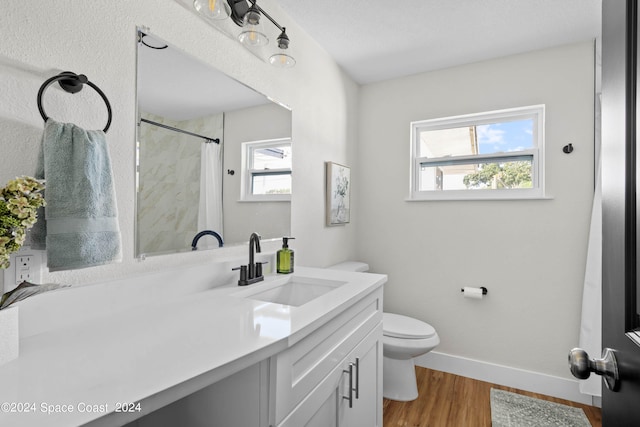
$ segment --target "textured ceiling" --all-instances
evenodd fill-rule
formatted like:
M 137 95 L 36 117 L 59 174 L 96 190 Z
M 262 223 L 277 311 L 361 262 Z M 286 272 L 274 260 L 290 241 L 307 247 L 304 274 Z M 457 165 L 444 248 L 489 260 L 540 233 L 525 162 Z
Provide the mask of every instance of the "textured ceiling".
M 275 0 L 290 17 L 309 34 L 358 82 L 363 84 L 534 50 L 593 39 L 600 35 L 602 0 L 410 0 L 394 1 L 372 0 Z

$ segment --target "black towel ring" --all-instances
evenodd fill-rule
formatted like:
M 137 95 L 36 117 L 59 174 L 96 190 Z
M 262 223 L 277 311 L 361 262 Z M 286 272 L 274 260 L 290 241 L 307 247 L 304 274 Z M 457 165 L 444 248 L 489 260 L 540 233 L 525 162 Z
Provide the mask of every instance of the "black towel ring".
M 84 84 L 86 84 L 93 88 L 101 97 L 104 101 L 106 105 L 108 113 L 108 120 L 103 132 L 106 133 L 110 126 L 112 119 L 112 110 L 109 102 L 105 94 L 83 74 L 76 74 L 72 72 L 63 72 L 58 75 L 50 78 L 43 83 L 39 90 L 37 98 L 38 108 L 41 115 L 45 122 L 50 118 L 46 114 L 42 105 L 42 96 L 47 87 L 57 80 L 59 84 L 65 91 L 73 94 L 79 92 L 82 88 Z

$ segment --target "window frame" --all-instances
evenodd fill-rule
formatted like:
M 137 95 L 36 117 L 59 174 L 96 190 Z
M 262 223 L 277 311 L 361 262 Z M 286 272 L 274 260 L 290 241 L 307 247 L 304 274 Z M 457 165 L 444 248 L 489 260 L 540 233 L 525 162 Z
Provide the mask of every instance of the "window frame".
M 262 149 L 279 146 L 288 145 L 292 148 L 292 142 L 291 138 L 280 138 L 271 140 L 251 141 L 242 143 L 242 163 L 241 186 L 241 196 L 240 201 L 251 202 L 260 202 L 269 201 L 273 202 L 280 201 L 286 201 L 287 202 L 291 200 L 291 194 L 253 194 L 252 184 L 254 176 L 283 175 L 292 175 L 292 168 L 262 169 L 253 169 L 253 152 L 258 149 Z
M 545 190 L 544 146 L 545 142 L 545 104 L 528 106 L 448 117 L 415 121 L 410 123 L 410 194 L 407 201 L 453 200 L 500 200 L 523 199 L 546 199 Z M 420 133 L 423 131 L 440 130 L 461 127 L 482 125 L 521 120 L 533 119 L 533 139 L 534 147 L 525 150 L 460 156 L 426 157 L 417 157 L 420 144 Z M 532 188 L 482 190 L 478 189 L 443 190 L 419 190 L 421 166 L 432 164 L 436 165 L 446 163 L 468 164 L 477 163 L 488 163 L 493 160 L 497 162 L 521 156 L 532 156 Z

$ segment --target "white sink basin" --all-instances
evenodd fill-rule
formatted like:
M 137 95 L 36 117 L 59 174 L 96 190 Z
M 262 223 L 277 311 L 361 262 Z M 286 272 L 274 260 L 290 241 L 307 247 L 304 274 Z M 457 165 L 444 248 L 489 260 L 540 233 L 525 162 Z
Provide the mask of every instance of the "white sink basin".
M 247 298 L 255 300 L 298 307 L 311 301 L 333 290 L 348 282 L 314 278 L 293 275 L 284 278 L 253 285 L 249 285 L 249 289 L 243 290 L 234 294 L 236 296 Z

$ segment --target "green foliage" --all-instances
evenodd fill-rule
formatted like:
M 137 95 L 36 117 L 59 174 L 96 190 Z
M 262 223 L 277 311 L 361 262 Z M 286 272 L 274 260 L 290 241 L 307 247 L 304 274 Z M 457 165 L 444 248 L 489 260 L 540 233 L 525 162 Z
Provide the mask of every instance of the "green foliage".
M 37 222 L 37 209 L 46 204 L 42 192 L 45 186 L 43 182 L 30 177 L 22 177 L 9 181 L 6 187 L 0 189 L 0 270 L 9 267 L 9 255 L 20 248 L 24 242 L 26 235 L 26 230 L 32 227 Z
M 525 188 L 532 188 L 531 163 L 523 161 L 513 161 L 515 162 L 497 163 L 484 164 L 478 171 L 467 175 L 463 178 L 463 182 L 467 188 L 493 188 L 502 189 Z

